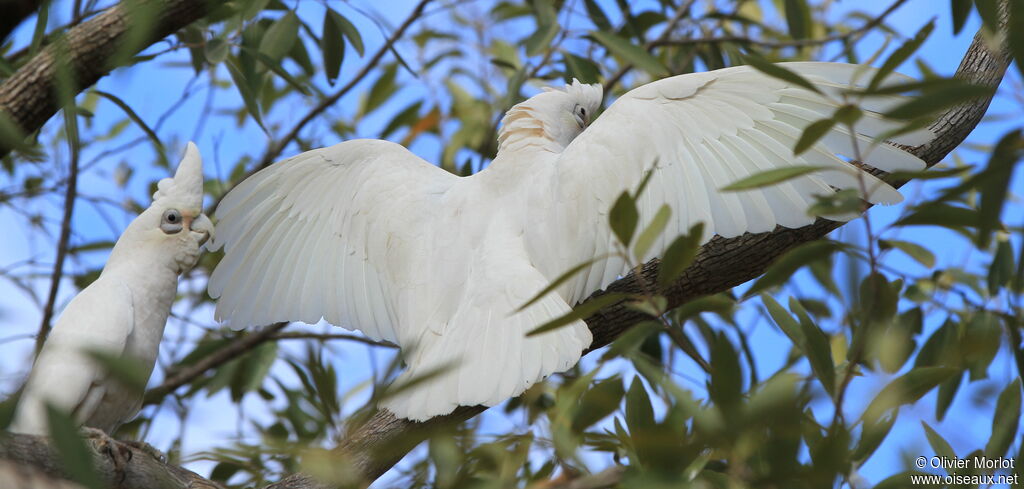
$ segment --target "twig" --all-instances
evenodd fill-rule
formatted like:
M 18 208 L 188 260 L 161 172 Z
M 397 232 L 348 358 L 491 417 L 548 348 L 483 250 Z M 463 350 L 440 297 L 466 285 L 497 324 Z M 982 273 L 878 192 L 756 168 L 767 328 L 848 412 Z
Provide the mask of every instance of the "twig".
M 665 29 L 657 39 L 648 42 L 643 45 L 644 49 L 649 51 L 660 44 L 657 43 L 667 40 L 675 28 L 696 1 L 697 0 L 692 0 L 680 6 L 669 21 Z M 605 94 L 609 93 L 611 89 L 620 81 L 622 77 L 635 66 L 631 63 L 624 65 L 611 77 L 604 83 L 603 88 Z
M 180 371 L 168 378 L 160 385 L 146 392 L 144 399 L 144 405 L 154 404 L 159 402 L 169 393 L 199 377 L 209 370 L 217 367 L 253 349 L 263 343 L 274 339 L 274 335 L 287 326 L 288 322 L 279 322 L 247 335 L 208 355 L 191 366 Z
M 404 33 L 422 14 L 425 8 L 432 0 L 421 0 L 407 18 L 392 34 L 356 75 L 343 87 L 320 102 L 308 113 L 282 138 L 275 143 L 272 143 L 256 168 L 256 172 L 272 163 L 279 156 L 286 146 L 296 139 L 300 131 L 309 123 L 350 91 L 373 70 L 382 58 L 401 37 Z
M 67 186 L 65 196 L 63 217 L 60 234 L 57 246 L 55 262 L 53 268 L 49 292 L 38 333 L 36 338 L 35 349 L 36 355 L 40 352 L 51 327 L 51 322 L 54 312 L 57 295 L 63 274 L 63 266 L 68 250 L 71 232 L 71 224 L 75 201 L 77 196 L 77 185 L 79 161 L 79 148 L 74 138 L 67 137 L 70 154 L 69 173 L 67 180 Z M 77 117 L 77 114 L 73 114 L 69 117 Z
M 864 34 L 880 24 L 894 11 L 902 5 L 907 0 L 897 0 L 881 14 L 858 28 L 849 32 L 816 39 L 803 39 L 784 41 L 762 41 L 743 36 L 726 36 L 710 38 L 696 38 L 672 40 L 668 39 L 653 41 L 652 46 L 678 46 L 711 43 L 726 43 L 749 44 L 770 48 L 802 47 L 819 45 L 837 41 L 845 41 Z
M 350 334 L 332 333 L 291 332 L 273 334 L 269 339 L 273 340 L 290 339 L 314 339 L 323 341 L 332 340 L 344 340 L 362 343 L 373 346 L 378 346 L 388 348 L 398 348 L 398 345 L 388 341 L 376 341 L 362 336 Z

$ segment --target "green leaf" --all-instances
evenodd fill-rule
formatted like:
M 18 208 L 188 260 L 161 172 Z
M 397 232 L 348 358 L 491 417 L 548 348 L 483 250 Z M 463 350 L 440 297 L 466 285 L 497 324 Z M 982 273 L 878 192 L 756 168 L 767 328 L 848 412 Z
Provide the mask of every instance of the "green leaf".
M 949 460 L 953 460 L 958 458 L 954 450 L 944 438 L 927 424 L 923 419 L 921 423 L 934 454 L 945 458 Z M 945 469 L 950 473 L 951 469 Z
M 228 59 L 225 64 L 228 69 L 233 81 L 243 100 L 249 113 L 264 132 L 267 132 L 262 120 L 258 103 L 249 81 L 238 67 L 234 60 Z
M 634 246 L 634 256 L 639 261 L 643 261 L 654 242 L 660 237 L 669 221 L 672 213 L 670 208 L 667 204 L 663 204 L 653 218 L 648 226 L 640 233 Z
M 785 167 L 777 168 L 753 174 L 731 183 L 719 190 L 727 192 L 749 190 L 774 185 L 812 173 L 822 170 L 824 167 L 819 166 L 801 165 L 794 165 Z
M 998 4 L 1000 0 L 975 0 L 975 7 L 979 15 L 982 19 L 984 27 L 991 33 L 995 33 L 999 31 L 999 17 L 1000 17 Z M 1011 0 L 1008 4 L 1016 3 L 1017 0 Z
M 645 387 L 639 377 L 634 377 L 626 396 L 626 409 L 625 416 L 626 424 L 630 432 L 634 436 L 643 435 L 653 430 L 656 425 L 653 409 Z
M 225 60 L 229 53 L 229 44 L 226 40 L 219 38 L 214 38 L 206 42 L 203 51 L 203 55 L 207 62 L 213 65 L 219 64 Z
M 617 238 L 624 247 L 629 246 L 636 230 L 639 218 L 639 214 L 635 204 L 634 198 L 627 192 L 623 192 L 618 198 L 611 209 L 609 216 L 610 227 Z
M 582 433 L 586 429 L 617 410 L 625 391 L 620 377 L 612 377 L 597 383 L 582 396 L 580 401 L 579 410 L 572 421 L 572 430 L 578 433 Z
M 863 426 L 860 439 L 857 444 L 851 457 L 853 461 L 861 462 L 865 461 L 873 454 L 888 435 L 892 428 L 898 416 L 897 412 L 893 411 L 872 422 L 865 422 Z
M 1009 20 L 1005 33 L 1018 33 L 1007 35 L 1007 42 L 1021 76 L 1024 77 L 1024 36 L 1018 35 L 1024 31 L 1024 2 L 1018 1 L 1010 1 L 1009 6 L 1010 11 Z
M 802 350 L 805 343 L 805 338 L 803 330 L 799 323 L 771 296 L 767 294 L 762 294 L 760 296 L 770 315 L 777 325 L 790 339 L 797 348 Z
M 324 72 L 329 84 L 333 86 L 340 72 L 340 68 L 344 60 L 345 46 L 344 39 L 341 28 L 341 15 L 328 7 L 324 14 L 322 35 L 320 40 L 320 44 L 323 58 Z
M 835 374 L 831 351 L 830 341 L 828 337 L 813 321 L 803 308 L 799 301 L 791 297 L 789 304 L 792 311 L 796 313 L 800 321 L 801 330 L 805 341 L 803 347 L 814 373 L 830 396 L 835 396 Z
M 998 293 L 999 289 L 1009 284 L 1014 274 L 1014 262 L 1012 246 L 1007 237 L 1000 237 L 997 241 L 997 248 L 987 276 L 987 282 L 989 293 L 994 296 Z
M 915 243 L 897 240 L 879 240 L 879 247 L 883 250 L 895 248 L 903 252 L 925 267 L 930 268 L 935 266 L 936 259 L 934 254 L 928 249 Z
M 724 333 L 718 333 L 711 349 L 711 362 L 712 368 L 708 390 L 709 397 L 722 410 L 724 417 L 729 418 L 737 414 L 742 398 L 742 371 L 738 356 L 731 342 Z
M 996 145 L 983 172 L 983 178 L 979 175 L 979 188 L 981 196 L 978 212 L 981 218 L 978 226 L 979 238 L 978 245 L 985 248 L 990 241 L 992 232 L 1000 227 L 1000 218 L 1013 176 L 1014 169 L 1024 152 L 1024 134 L 1019 128 L 1004 135 Z
M 585 319 L 604 308 L 630 297 L 628 294 L 614 293 L 606 293 L 606 294 L 591 298 L 585 302 L 576 306 L 572 311 L 560 317 L 554 319 L 528 332 L 526 336 L 532 336 L 547 332 L 569 324 L 579 320 Z
M 258 51 L 266 55 L 276 63 L 279 63 L 290 50 L 298 38 L 298 32 L 300 21 L 294 12 L 290 11 L 272 24 L 265 32 L 260 42 Z
M 809 36 L 812 26 L 812 20 L 809 6 L 805 0 L 785 0 L 784 6 L 785 8 L 785 15 L 789 32 L 792 37 L 796 39 L 805 39 Z
M 118 97 L 110 93 L 98 90 L 93 90 L 94 93 L 109 100 L 119 107 L 147 136 L 151 140 L 158 151 L 162 150 L 163 145 L 156 133 L 145 123 L 131 107 Z
M 693 261 L 699 249 L 703 234 L 704 222 L 699 222 L 689 229 L 687 234 L 677 237 L 669 246 L 661 259 L 657 281 L 659 286 L 665 287 L 674 282 Z
M 787 252 L 768 268 L 762 277 L 757 280 L 745 294 L 744 297 L 750 297 L 769 288 L 786 282 L 799 268 L 816 261 L 825 259 L 843 247 L 834 241 L 818 240 L 803 244 Z
M 552 49 L 552 42 L 560 30 L 556 12 L 552 3 L 547 1 L 539 1 L 534 3 L 537 13 L 537 24 L 535 30 L 527 39 L 525 43 L 525 47 L 527 56 L 536 56 L 548 49 Z
M 1016 437 L 1021 415 L 1021 379 L 1018 377 L 1006 386 L 998 398 L 992 424 L 992 430 L 990 438 L 984 453 L 991 458 L 997 458 L 1005 455 Z
M 579 264 L 573 267 L 558 277 L 524 304 L 517 309 L 516 312 L 522 311 L 539 300 L 546 295 L 583 270 L 589 267 L 596 262 L 607 259 L 609 255 L 601 255 L 592 259 Z
M 820 90 L 813 84 L 798 74 L 785 68 L 780 65 L 770 62 L 760 56 L 754 55 L 748 55 L 742 58 L 746 63 L 765 74 L 770 76 L 793 84 L 797 86 L 802 87 L 820 94 Z
M 831 131 L 837 121 L 833 118 L 817 120 L 806 127 L 797 141 L 793 150 L 795 155 L 800 155 L 809 149 L 830 131 Z
M 357 28 L 345 17 L 339 14 L 333 20 L 336 22 L 338 27 L 351 44 L 352 46 L 360 56 L 363 56 L 365 52 L 365 48 L 363 40 Z
M 359 112 L 360 115 L 365 115 L 371 113 L 387 101 L 399 88 L 396 83 L 397 69 L 397 65 L 393 64 L 388 64 L 383 70 L 380 77 L 373 84 L 368 94 L 362 101 Z
M 958 35 L 964 26 L 968 17 L 972 10 L 973 4 L 973 0 L 951 0 L 951 13 L 953 28 L 953 34 Z
M 907 120 L 931 116 L 954 106 L 965 103 L 978 98 L 990 96 L 992 92 L 992 88 L 975 85 L 969 85 L 961 87 L 942 88 L 914 97 L 890 110 L 884 114 L 887 118 Z
M 104 489 L 108 487 L 103 481 L 93 466 L 93 454 L 79 436 L 79 430 L 75 422 L 67 415 L 47 403 L 46 411 L 50 437 L 59 457 L 60 462 L 70 479 L 89 489 Z M 112 447 L 115 451 L 118 447 Z
M 296 79 L 281 66 L 281 63 L 273 61 L 269 56 L 261 52 L 251 50 L 247 46 L 243 46 L 243 50 L 251 51 L 250 54 L 257 58 L 261 63 L 283 79 L 302 94 L 308 96 L 312 95 L 310 91 L 303 83 Z
M 665 77 L 671 74 L 665 66 L 655 57 L 649 53 L 643 48 L 634 44 L 627 40 L 611 32 L 601 31 L 592 31 L 590 34 L 596 41 L 603 45 L 612 53 L 648 73 L 658 77 Z
M 599 82 L 600 71 L 597 65 L 591 60 L 577 56 L 567 51 L 563 51 L 563 60 L 567 77 L 565 82 L 570 82 L 572 77 L 578 80 L 582 83 L 591 84 Z
M 948 227 L 976 227 L 980 219 L 978 210 L 938 203 L 929 203 L 918 207 L 910 214 L 897 221 L 894 225 L 899 226 L 922 225 L 934 225 Z
M 947 367 L 918 367 L 890 382 L 871 402 L 865 410 L 861 418 L 867 422 L 874 422 L 882 416 L 885 412 L 905 404 L 912 404 L 943 382 L 951 378 L 958 373 L 958 369 Z
M 908 40 L 891 54 L 875 74 L 868 86 L 868 90 L 872 90 L 878 88 L 882 83 L 893 71 L 914 54 L 932 32 L 934 28 L 934 18 L 916 33 L 914 37 Z
M 588 16 L 593 23 L 597 27 L 599 31 L 613 31 L 614 29 L 605 13 L 595 0 L 585 0 L 584 3 Z

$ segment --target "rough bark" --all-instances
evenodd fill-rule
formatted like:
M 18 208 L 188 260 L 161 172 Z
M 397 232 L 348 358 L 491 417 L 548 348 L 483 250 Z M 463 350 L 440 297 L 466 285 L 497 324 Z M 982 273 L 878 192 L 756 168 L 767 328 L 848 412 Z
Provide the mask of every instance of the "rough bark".
M 0 117 L 5 116 L 25 135 L 35 132 L 60 108 L 62 96 L 58 88 L 59 72 L 66 72 L 70 77 L 67 95 L 75 94 L 90 86 L 133 55 L 203 16 L 207 11 L 207 0 L 145 0 L 134 3 L 131 9 L 122 3 L 71 29 L 63 36 L 48 46 L 0 85 Z M 143 33 L 132 32 L 132 25 L 139 25 L 139 17 L 132 17 L 139 11 L 153 21 Z M 0 158 L 11 150 L 0 145 Z
M 759 276 L 778 257 L 797 246 L 823 237 L 844 223 L 819 219 L 814 224 L 798 229 L 777 228 L 769 233 L 749 234 L 729 239 L 717 237 L 703 246 L 696 259 L 675 284 L 656 292 L 667 297 L 670 307 L 676 307 L 696 298 L 722 292 Z M 362 424 L 354 426 L 334 451 L 340 459 L 349 464 L 369 482 L 377 479 L 427 436 L 434 427 L 465 421 L 484 411 L 484 406 L 460 408 L 451 414 L 420 423 L 397 419 L 388 411 L 379 411 Z M 931 126 L 937 136 L 932 142 L 909 150 L 933 167 L 961 143 L 980 121 L 991 101 L 990 97 L 952 108 Z M 998 52 L 989 50 L 980 32 L 974 39 L 957 70 L 956 76 L 984 86 L 997 88 L 1010 62 L 1010 54 L 1004 49 Z M 607 345 L 632 326 L 648 318 L 643 314 L 620 304 L 606 308 L 586 321 L 594 336 L 590 351 Z M 610 285 L 606 291 L 595 293 L 591 298 L 607 292 L 644 293 L 643 283 L 655 285 L 660 261 L 655 259 L 644 264 L 639 273 L 632 273 Z M 306 474 L 295 474 L 266 489 L 328 489 L 335 486 L 323 484 Z
M 113 446 L 105 445 L 104 439 L 88 438 L 93 453 L 94 467 L 106 486 L 127 489 L 222 489 L 218 485 L 186 469 L 165 463 L 139 447 L 117 443 Z M 62 465 L 60 456 L 44 437 L 23 434 L 3 433 L 0 437 L 0 462 L 10 462 L 16 466 L 31 467 L 32 471 L 25 470 L 13 471 L 6 463 L 7 470 L 0 474 L 0 482 L 6 476 L 19 477 L 25 480 L 49 480 L 55 478 L 69 480 L 70 476 Z M 111 454 L 115 449 L 128 460 L 120 469 Z M 0 487 L 39 487 L 70 488 L 78 485 L 63 486 L 59 485 L 39 486 L 31 485 L 0 485 Z

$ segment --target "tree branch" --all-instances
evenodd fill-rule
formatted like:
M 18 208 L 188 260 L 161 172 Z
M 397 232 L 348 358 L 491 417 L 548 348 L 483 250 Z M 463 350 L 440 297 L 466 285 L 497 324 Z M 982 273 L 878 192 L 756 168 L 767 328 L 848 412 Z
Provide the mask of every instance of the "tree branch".
M 223 489 L 219 485 L 183 468 L 169 464 L 157 459 L 140 447 L 115 442 L 113 447 L 104 447 L 102 441 L 94 438 L 86 438 L 92 443 L 87 443 L 93 455 L 93 463 L 97 473 L 106 487 L 122 489 Z M 45 437 L 4 432 L 0 438 L 0 462 L 6 461 L 25 468 L 30 467 L 37 470 L 30 472 L 25 470 L 0 472 L 0 483 L 7 477 L 16 480 L 38 481 L 53 478 L 72 480 L 62 464 L 60 455 Z M 119 469 L 107 450 L 120 450 L 129 461 Z M 69 489 L 81 486 L 49 484 L 41 486 L 33 485 L 6 485 L 2 487 L 41 487 Z
M 69 172 L 66 184 L 66 189 L 62 222 L 51 279 L 50 287 L 41 322 L 35 342 L 35 353 L 39 354 L 50 330 L 60 283 L 63 276 L 63 267 L 69 246 L 71 231 L 71 224 L 75 202 L 77 198 L 77 185 L 80 153 L 76 138 L 68 136 L 68 146 L 70 154 Z M 72 118 L 77 117 L 77 113 L 66 116 Z
M 223 348 L 205 356 L 194 364 L 170 376 L 160 385 L 147 391 L 144 397 L 143 405 L 159 403 L 164 397 L 178 388 L 192 381 L 211 369 L 215 368 L 253 349 L 263 343 L 273 339 L 284 328 L 290 323 L 280 322 L 265 327 L 253 333 L 242 336 L 239 340 L 229 344 Z
M 207 2 L 203 0 L 142 0 L 131 3 L 131 9 L 124 2 L 69 30 L 60 41 L 50 44 L 0 85 L 0 117 L 5 116 L 25 135 L 35 132 L 59 109 L 58 68 L 66 63 L 73 78 L 73 93 L 77 93 L 93 84 L 127 59 L 150 45 L 198 19 L 207 12 Z M 155 16 L 151 28 L 136 39 L 131 31 L 132 17 L 140 12 Z M 8 153 L 11 148 L 0 145 L 0 158 Z
M 334 93 L 322 100 L 279 140 L 272 144 L 257 166 L 255 167 L 254 172 L 264 168 L 275 160 L 287 146 L 298 137 L 299 132 L 310 122 L 334 104 L 350 91 L 375 68 L 386 53 L 392 49 L 394 45 L 411 25 L 423 14 L 425 8 L 433 0 L 421 0 L 409 15 L 391 35 L 371 58 L 347 84 Z

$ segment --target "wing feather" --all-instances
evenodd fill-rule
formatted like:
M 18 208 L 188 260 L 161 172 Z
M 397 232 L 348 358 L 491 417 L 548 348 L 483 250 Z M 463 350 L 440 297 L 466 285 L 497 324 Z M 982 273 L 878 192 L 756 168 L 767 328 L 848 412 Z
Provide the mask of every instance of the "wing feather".
M 648 169 L 654 173 L 638 204 L 641 225 L 648 224 L 663 203 L 672 207 L 674 217 L 665 231 L 668 239 L 659 239 L 648 256 L 660 256 L 674 237 L 698 222 L 705 222 L 705 241 L 715 234 L 731 237 L 748 232 L 768 232 L 776 226 L 801 227 L 815 220 L 806 211 L 819 195 L 828 195 L 839 189 L 867 190 L 866 201 L 889 204 L 902 198 L 895 189 L 837 156 L 852 158 L 859 154 L 866 164 L 887 171 L 923 169 L 923 161 L 899 148 L 876 140 L 900 125 L 882 118 L 881 113 L 905 100 L 897 96 L 873 97 L 857 102 L 864 112 L 852 135 L 844 125 L 835 125 L 823 138 L 799 157 L 792 150 L 808 124 L 832 116 L 843 103 L 849 87 L 866 85 L 877 71 L 867 67 L 837 63 L 787 63 L 783 65 L 814 83 L 827 97 L 744 66 L 668 78 L 639 87 L 621 97 L 563 151 L 556 163 L 557 193 L 576 196 L 564 209 L 566 215 L 528 231 L 531 244 L 558 236 L 560 242 L 596 243 L 597 247 L 569 246 L 555 261 L 535 256 L 545 275 L 555 276 L 579 263 L 615 249 L 615 242 L 606 231 L 608 210 L 621 191 L 634 191 Z M 626 271 L 622 261 L 602 260 L 559 289 L 568 303 L 574 304 Z M 722 188 L 742 178 L 768 170 L 798 165 L 818 165 L 828 169 L 767 187 L 737 192 L 721 192 Z M 920 144 L 931 138 L 930 131 L 920 130 L 894 138 L 901 144 Z M 904 83 L 911 79 L 894 73 L 883 84 Z M 566 222 L 580 222 L 580 226 L 566 231 Z M 854 215 L 828 217 L 848 220 Z
M 334 324 L 352 329 L 358 328 L 370 337 L 398 342 L 402 332 L 398 329 L 402 308 L 396 295 L 411 279 L 407 260 L 412 251 L 402 244 L 415 243 L 427 236 L 440 197 L 457 181 L 456 177 L 418 158 L 403 147 L 386 141 L 356 140 L 308 152 L 272 165 L 241 183 L 223 199 L 215 215 L 221 220 L 211 248 L 225 247 L 226 255 L 211 277 L 209 287 L 211 297 L 219 298 L 216 314 L 219 319 L 228 319 L 237 327 L 293 320 L 314 323 L 325 317 Z

